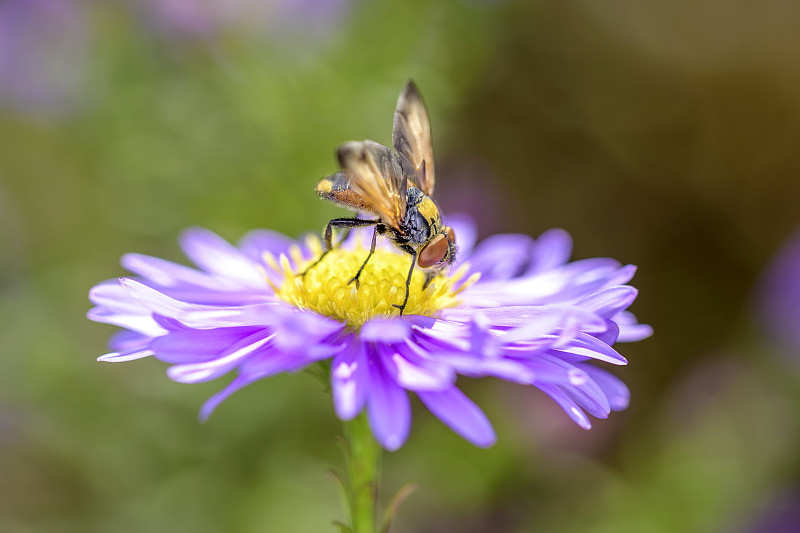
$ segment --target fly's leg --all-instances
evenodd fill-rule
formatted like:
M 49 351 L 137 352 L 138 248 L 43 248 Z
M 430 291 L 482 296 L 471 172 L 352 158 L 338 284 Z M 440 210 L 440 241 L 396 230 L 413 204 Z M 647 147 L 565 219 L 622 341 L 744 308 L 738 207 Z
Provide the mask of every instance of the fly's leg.
M 433 270 L 429 271 L 425 271 L 425 281 L 423 285 L 423 290 L 427 289 L 427 288 L 434 279 L 438 276 L 440 272 L 437 270 Z
M 416 262 L 417 256 L 417 250 L 406 244 L 399 245 L 399 248 L 412 256 L 411 264 L 405 284 L 405 297 L 402 305 L 392 304 L 392 305 L 400 310 L 400 316 L 402 316 L 409 298 L 410 283 Z
M 325 248 L 320 257 L 305 269 L 302 273 L 298 273 L 297 276 L 302 278 L 314 267 L 318 265 L 333 248 L 332 241 L 334 227 L 348 230 L 352 228 L 369 226 L 379 224 L 378 220 L 367 220 L 355 218 L 338 218 L 330 220 L 326 227 L 324 234 L 324 242 Z
M 355 282 L 357 290 L 360 286 L 359 278 L 361 274 L 368 262 L 371 257 L 374 253 L 376 246 L 376 240 L 378 232 L 377 225 L 373 232 L 370 250 L 368 255 L 364 262 L 361 266 L 358 271 L 353 278 L 348 281 L 348 285 Z

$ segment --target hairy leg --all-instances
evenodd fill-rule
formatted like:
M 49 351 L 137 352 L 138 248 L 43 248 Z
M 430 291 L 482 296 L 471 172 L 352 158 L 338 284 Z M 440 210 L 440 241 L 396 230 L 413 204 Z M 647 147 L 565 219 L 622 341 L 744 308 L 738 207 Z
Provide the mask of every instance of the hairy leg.
M 406 244 L 397 246 L 402 250 L 408 253 L 412 256 L 411 264 L 406 281 L 405 288 L 405 295 L 404 300 L 402 305 L 393 304 L 393 308 L 394 306 L 400 310 L 400 315 L 402 316 L 409 298 L 410 283 L 415 265 L 416 265 L 417 251 L 413 248 Z
M 352 279 L 348 281 L 348 285 L 351 283 L 355 282 L 357 290 L 359 288 L 360 284 L 359 278 L 361 274 L 368 262 L 371 257 L 374 253 L 376 246 L 376 241 L 378 230 L 376 225 L 373 233 L 370 250 L 368 255 L 364 262 L 361 266 L 358 271 Z
M 302 273 L 297 274 L 298 277 L 304 277 L 310 269 L 318 265 L 333 248 L 332 244 L 333 228 L 342 228 L 348 230 L 352 228 L 369 226 L 379 224 L 378 220 L 367 220 L 355 218 L 339 218 L 330 220 L 327 225 L 324 234 L 324 239 L 325 249 L 319 258 L 305 269 Z

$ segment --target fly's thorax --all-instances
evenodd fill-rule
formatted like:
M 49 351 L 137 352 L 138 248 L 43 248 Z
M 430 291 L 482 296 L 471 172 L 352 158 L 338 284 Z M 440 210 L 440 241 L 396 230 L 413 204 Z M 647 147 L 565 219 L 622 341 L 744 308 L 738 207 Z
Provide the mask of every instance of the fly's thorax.
M 416 244 L 423 244 L 427 242 L 440 231 L 441 223 L 441 217 L 438 209 L 432 199 L 416 187 L 409 187 L 407 191 L 407 197 L 406 214 L 403 224 L 403 229 L 407 237 L 409 242 Z

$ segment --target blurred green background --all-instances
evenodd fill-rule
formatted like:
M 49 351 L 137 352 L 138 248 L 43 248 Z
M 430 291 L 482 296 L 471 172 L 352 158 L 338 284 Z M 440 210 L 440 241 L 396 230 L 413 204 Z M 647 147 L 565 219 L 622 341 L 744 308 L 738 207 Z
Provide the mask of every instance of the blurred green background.
M 610 256 L 641 267 L 633 283 L 642 291 L 632 310 L 657 331 L 649 341 L 619 347 L 631 365 L 615 370 L 632 388 L 632 407 L 584 432 L 536 389 L 492 381 L 459 381 L 496 424 L 498 445 L 482 451 L 460 439 L 417 404 L 410 440 L 400 451 L 384 455 L 384 498 L 410 479 L 421 487 L 402 508 L 395 532 L 794 532 L 800 503 L 800 354 L 783 349 L 753 315 L 757 280 L 775 250 L 800 221 L 800 4 L 783 1 L 541 1 L 169 0 L 2 0 L 0 9 L 0 532 L 331 532 L 330 520 L 341 517 L 337 492 L 326 471 L 342 462 L 334 440 L 340 429 L 328 397 L 309 375 L 280 376 L 256 383 L 227 400 L 206 424 L 197 423 L 198 408 L 223 382 L 187 386 L 170 382 L 156 359 L 116 365 L 96 362 L 114 328 L 86 321 L 87 291 L 94 283 L 123 274 L 117 259 L 131 250 L 181 261 L 175 237 L 187 225 L 205 226 L 234 242 L 249 229 L 268 226 L 294 236 L 319 229 L 340 211 L 316 199 L 315 181 L 336 169 L 333 151 L 344 140 L 370 138 L 389 144 L 393 105 L 406 78 L 414 77 L 431 111 L 439 179 L 436 198 L 446 212 L 467 211 L 478 217 L 482 234 L 566 228 L 575 238 L 575 258 Z

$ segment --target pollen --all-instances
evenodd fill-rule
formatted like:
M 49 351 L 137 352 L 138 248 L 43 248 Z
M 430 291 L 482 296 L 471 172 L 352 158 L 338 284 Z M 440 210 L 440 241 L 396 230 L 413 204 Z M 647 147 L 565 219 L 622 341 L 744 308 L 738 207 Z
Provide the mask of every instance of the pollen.
M 315 312 L 343 322 L 351 329 L 358 330 L 368 320 L 381 317 L 386 318 L 399 316 L 399 308 L 392 306 L 402 304 L 405 296 L 405 285 L 412 258 L 410 254 L 381 248 L 377 249 L 360 275 L 358 287 L 355 282 L 350 283 L 370 251 L 360 246 L 349 248 L 336 248 L 328 253 L 320 263 L 305 271 L 322 253 L 321 241 L 314 236 L 305 241 L 315 259 L 303 260 L 299 246 L 289 250 L 289 256 L 282 255 L 278 258 L 267 254 L 264 259 L 269 268 L 282 275 L 283 281 L 273 287 L 278 298 L 301 309 Z M 442 272 L 425 287 L 426 274 L 416 266 L 409 286 L 409 295 L 404 314 L 432 316 L 439 310 L 459 305 L 458 294 L 478 279 L 479 275 L 475 274 L 464 280 L 468 265 L 463 265 L 451 273 Z

